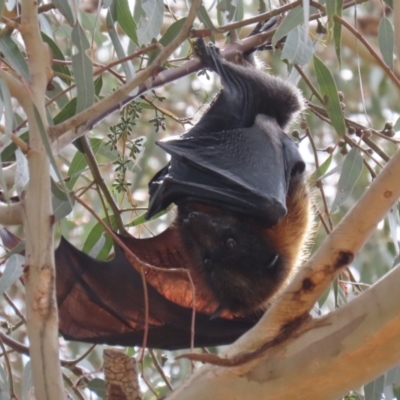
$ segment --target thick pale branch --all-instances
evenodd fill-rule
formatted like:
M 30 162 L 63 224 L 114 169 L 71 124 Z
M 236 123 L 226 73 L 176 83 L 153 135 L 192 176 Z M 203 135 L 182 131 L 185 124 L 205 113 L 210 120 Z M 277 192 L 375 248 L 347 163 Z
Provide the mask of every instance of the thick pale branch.
M 229 398 L 282 400 L 287 399 L 307 400 L 311 398 L 328 400 L 340 398 L 350 390 L 361 386 L 398 364 L 400 357 L 400 293 L 397 286 L 400 281 L 400 268 L 397 268 L 370 289 L 344 307 L 323 318 L 313 320 L 305 324 L 295 337 L 267 352 L 262 360 L 249 371 L 239 374 L 231 369 L 212 366 L 203 367 L 195 376 L 169 396 L 169 400 L 189 399 L 196 400 L 203 399 L 210 395 L 210 387 L 213 387 L 213 399 L 217 400 Z
M 41 129 L 48 130 L 45 108 L 45 93 L 47 84 L 52 75 L 51 64 L 51 57 L 48 46 L 42 42 L 37 13 L 37 2 L 30 0 L 23 0 L 21 15 L 21 34 L 25 44 L 28 59 L 29 75 L 29 82 L 26 82 L 28 95 L 36 108 L 36 113 L 33 106 L 26 110 L 29 127 L 29 148 L 27 154 L 30 180 L 27 188 L 24 213 L 24 226 L 26 237 L 26 255 L 25 274 L 27 326 L 29 336 L 33 378 L 36 398 L 46 400 L 61 399 L 65 397 L 58 352 L 58 318 L 55 291 L 54 244 L 53 232 L 54 218 L 51 201 L 50 172 L 48 156 L 46 152 L 41 134 Z

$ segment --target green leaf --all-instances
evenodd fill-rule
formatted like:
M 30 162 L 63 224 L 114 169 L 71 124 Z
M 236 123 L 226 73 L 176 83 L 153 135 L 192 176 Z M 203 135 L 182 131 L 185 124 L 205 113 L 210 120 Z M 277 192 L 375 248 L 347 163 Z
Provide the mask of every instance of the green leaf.
M 73 203 L 68 193 L 68 190 L 65 183 L 59 170 L 52 151 L 43 123 L 42 119 L 35 105 L 33 105 L 33 109 L 36 122 L 43 143 L 46 150 L 47 155 L 54 170 L 65 193 L 68 197 L 68 201 L 70 202 L 71 207 L 73 207 Z
M 225 17 L 225 21 L 230 22 L 234 20 L 235 20 L 236 10 L 236 3 L 231 0 L 219 0 L 217 5 L 217 9 L 223 13 Z
M 183 18 L 176 21 L 172 24 L 170 25 L 165 33 L 161 38 L 159 42 L 165 47 L 166 46 L 178 35 L 182 28 L 187 18 Z M 156 50 L 149 53 L 149 63 L 151 63 L 158 55 L 160 51 Z
M 329 296 L 331 289 L 331 284 L 325 291 L 322 296 L 318 299 L 318 304 L 320 308 L 324 305 Z
M 277 29 L 272 39 L 271 44 L 274 49 L 279 40 L 285 37 L 291 31 L 296 27 L 304 22 L 304 11 L 302 6 L 299 6 L 291 10 L 290 10 L 282 22 Z M 310 7 L 310 15 L 317 11 L 314 7 Z
M 76 115 L 77 100 L 76 96 L 75 98 L 71 99 L 59 112 L 53 119 L 54 124 L 58 124 Z
M 125 226 L 128 227 L 126 228 L 140 225 L 149 221 L 149 220 L 146 219 L 146 213 L 143 213 L 128 224 Z M 168 212 L 168 208 L 167 210 L 160 211 L 160 212 L 153 216 L 150 220 L 154 220 L 160 217 Z
M 88 108 L 93 105 L 95 93 L 94 94 L 93 71 L 93 66 L 92 62 L 85 51 L 89 49 L 90 45 L 84 31 L 78 22 L 77 22 L 73 28 L 71 36 L 72 42 L 78 52 L 72 56 L 72 63 L 74 74 L 77 93 L 77 101 L 76 112 L 78 113 Z
M 93 248 L 104 235 L 105 240 L 104 245 L 101 250 L 97 255 L 97 260 L 106 260 L 108 256 L 113 245 L 113 241 L 111 237 L 105 231 L 103 225 L 97 222 L 90 232 L 84 244 L 82 251 L 86 253 L 90 253 Z M 116 230 L 117 228 L 116 220 L 114 216 L 110 216 L 111 224 L 111 229 Z M 104 221 L 107 225 L 109 220 L 107 218 L 103 218 L 103 223 Z
M 197 10 L 197 16 L 199 19 L 203 24 L 205 28 L 210 29 L 214 31 L 218 31 L 218 30 L 214 25 L 206 9 L 202 4 Z
M 378 35 L 379 47 L 384 60 L 391 70 L 393 71 L 394 46 L 394 32 L 393 27 L 391 23 L 387 17 L 383 17 L 380 22 L 378 31 Z
M 53 3 L 61 14 L 62 14 L 69 24 L 72 26 L 75 24 L 75 18 L 70 5 L 70 1 L 66 0 L 53 0 Z
M 28 361 L 25 365 L 23 370 L 22 383 L 22 400 L 27 400 L 32 398 L 31 393 L 32 395 L 33 389 L 33 378 L 32 373 L 31 362 L 29 359 Z
M 0 279 L 0 297 L 23 275 L 24 268 L 23 267 L 25 261 L 25 257 L 18 254 L 14 254 L 7 260 L 5 269 Z
M 74 203 L 74 199 L 71 199 L 71 202 L 63 200 L 55 196 L 53 196 L 52 200 L 52 204 L 53 212 L 56 221 L 59 221 L 63 219 L 72 212 Z
M 324 63 L 314 55 L 314 66 L 317 79 L 320 89 L 321 94 L 324 100 L 324 105 L 333 126 L 340 137 L 344 136 L 346 128 L 342 109 L 340 103 L 338 92 L 334 79 L 331 73 Z
M 110 9 L 107 14 L 106 20 L 108 32 L 116 53 L 119 59 L 123 59 L 126 55 L 122 45 L 119 39 L 119 36 L 115 28 L 113 19 Z M 125 61 L 122 63 L 122 67 L 125 73 L 127 80 L 132 80 L 135 75 L 135 72 L 132 65 L 129 61 Z
M 129 5 L 127 0 L 114 0 L 111 8 L 113 8 L 112 12 L 116 19 L 122 29 L 131 40 L 139 47 L 139 44 L 137 34 L 137 28 L 136 23 L 133 18 L 131 10 L 129 9 Z
M 26 82 L 30 82 L 29 76 L 29 72 L 27 63 L 23 55 L 19 49 L 17 45 L 10 36 L 6 35 L 0 37 L 0 50 L 3 54 L 5 59 L 12 67 L 16 71 L 21 75 Z
M 153 40 L 151 39 L 157 39 L 161 29 L 163 20 L 164 6 L 164 2 L 161 0 L 136 0 L 135 3 L 134 19 L 137 23 L 137 33 L 138 41 L 140 46 L 147 45 Z
M 332 153 L 314 172 L 309 178 L 308 181 L 310 185 L 311 186 L 315 184 L 321 177 L 325 175 L 325 174 L 328 170 L 332 160 L 333 156 Z
M 399 243 L 398 238 L 397 231 L 399 224 L 399 212 L 397 207 L 397 203 L 392 206 L 387 215 L 389 227 L 390 234 L 397 256 L 399 253 Z
M 93 378 L 89 383 L 87 387 L 90 391 L 92 391 L 102 399 L 104 399 L 106 396 L 106 390 L 105 381 L 101 379 L 97 378 Z
M 9 91 L 8 86 L 2 77 L 0 77 L 0 96 L 2 103 L 2 108 L 4 107 L 5 125 L 5 133 L 9 139 L 12 132 L 14 120 L 13 119 L 14 114 L 12 102 L 11 95 Z M 3 110 L 1 108 L 0 113 L 1 115 Z
M 368 384 L 364 386 L 364 390 L 365 400 L 381 400 L 384 389 L 384 374 Z
M 3 368 L 0 363 L 0 393 L 1 397 L 0 400 L 8 400 L 12 397 L 10 397 L 10 392 L 9 375 L 5 372 Z
M 333 23 L 333 32 L 335 47 L 336 54 L 339 62 L 339 65 L 341 65 L 341 44 L 342 28 L 342 24 L 338 21 L 334 20 Z M 341 17 L 342 16 L 343 6 L 343 0 L 336 0 L 336 14 Z
M 396 132 L 399 131 L 400 131 L 400 116 L 395 123 L 393 127 L 393 128 Z
M 351 194 L 355 185 L 359 178 L 361 174 L 363 166 L 363 160 L 360 149 L 353 147 L 346 156 L 343 165 L 338 184 L 338 190 L 332 205 L 331 209 L 331 213 L 336 212 L 339 208 L 348 198 Z
M 331 34 L 334 22 L 333 17 L 336 12 L 337 4 L 336 5 L 336 0 L 330 0 L 326 2 L 326 11 L 328 19 L 328 27 L 329 37 L 331 37 Z
M 308 64 L 312 57 L 313 53 L 313 44 L 308 34 L 306 37 L 304 29 L 300 26 L 298 26 L 288 33 L 281 55 L 281 59 L 284 60 L 286 59 L 290 65 L 296 64 L 303 65 Z M 304 40 L 308 40 L 305 42 Z

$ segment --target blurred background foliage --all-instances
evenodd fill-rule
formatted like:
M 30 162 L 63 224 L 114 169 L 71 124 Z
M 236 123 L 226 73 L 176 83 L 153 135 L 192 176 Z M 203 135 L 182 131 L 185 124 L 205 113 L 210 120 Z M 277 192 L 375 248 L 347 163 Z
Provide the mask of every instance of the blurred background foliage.
M 310 245 L 310 252 L 314 251 L 357 200 L 397 149 L 400 141 L 400 115 L 399 91 L 388 76 L 388 68 L 399 78 L 400 67 L 395 57 L 390 58 L 391 5 L 389 1 L 369 0 L 353 6 L 346 0 L 342 16 L 385 60 L 387 69 L 383 68 L 352 32 L 343 28 L 339 51 L 342 59 L 339 63 L 334 22 L 323 16 L 310 22 L 310 43 L 300 44 L 295 50 L 303 56 L 311 50 L 330 72 L 339 91 L 340 104 L 347 119 L 346 135 L 340 137 L 323 111 L 324 105 L 313 92 L 312 87 L 322 91 L 312 58 L 299 67 L 306 79 L 297 79 L 309 107 L 288 133 L 297 142 L 307 165 L 315 203 L 315 239 Z M 80 140 L 64 149 L 57 157 L 57 165 L 66 181 L 66 185 L 114 229 L 118 228 L 118 221 L 105 191 L 114 199 L 120 218 L 131 234 L 137 237 L 147 237 L 161 232 L 174 220 L 173 210 L 153 221 L 142 223 L 148 201 L 147 184 L 151 178 L 168 160 L 166 154 L 154 144 L 156 140 L 185 132 L 194 124 L 220 87 L 218 77 L 209 71 L 183 77 L 147 93 L 103 120 L 87 135 L 88 141 Z M 77 106 L 75 85 L 82 85 L 78 72 L 71 69 L 71 58 L 78 53 L 71 37 L 75 20 L 79 20 L 90 46 L 86 54 L 93 63 L 93 71 L 102 70 L 96 77 L 95 99 L 103 98 L 125 82 L 130 73 L 145 67 L 152 52 L 128 60 L 124 68 L 118 60 L 125 55 L 134 54 L 139 48 L 151 45 L 152 40 L 163 38 L 168 43 L 172 30 L 179 28 L 179 20 L 187 15 L 187 2 L 147 0 L 156 12 L 153 20 L 147 14 L 145 1 L 116 0 L 112 1 L 81 0 L 68 2 L 42 2 L 41 29 L 53 51 L 55 77 L 47 92 L 49 118 L 56 124 L 74 115 Z M 325 313 L 344 303 L 376 281 L 398 263 L 399 213 L 397 203 L 347 271 L 343 273 L 314 309 L 317 314 Z M 100 398 L 104 396 L 104 383 L 102 371 L 102 346 L 92 347 L 86 344 L 67 342 L 60 338 L 62 358 L 76 361 L 63 369 L 71 398 Z M 77 246 L 93 256 L 104 260 L 112 256 L 112 242 L 96 219 L 81 204 L 75 203 L 72 211 L 65 206 L 66 200 L 55 195 L 59 213 L 55 234 L 64 235 Z M 145 399 L 161 398 L 169 393 L 169 385 L 177 386 L 192 372 L 190 362 L 173 359 L 180 352 L 146 351 L 143 363 L 137 367 L 141 373 L 140 384 Z M 204 12 L 196 22 L 195 29 L 205 29 L 247 19 L 286 3 L 272 0 L 210 0 L 204 2 Z M 7 399 L 15 393 L 19 398 L 31 399 L 32 382 L 30 378 L 28 356 L 3 345 L 0 373 L 1 398 Z M 24 289 L 20 282 L 5 285 L 3 278 L 0 283 L 3 294 L 0 311 L 2 331 L 22 345 L 28 344 L 24 322 Z M 357 388 L 346 398 L 386 399 L 399 398 L 400 374 L 395 369 L 364 388 Z M 10 46 L 8 40 L 20 47 L 20 38 L 7 21 L 18 18 L 18 2 L 11 0 L 4 4 L 0 40 L 1 60 L 6 63 Z M 269 73 L 296 80 L 296 68 L 285 61 L 280 44 L 275 51 L 261 51 L 258 55 L 261 66 Z M 29 132 L 24 124 L 25 116 L 16 103 L 12 103 L 14 116 L 13 131 L 25 141 Z M 187 40 L 176 52 L 165 67 L 173 68 L 183 64 L 192 55 L 191 45 Z M 16 160 L 15 146 L 5 138 L 0 149 L 3 168 Z M 250 23 L 238 30 L 240 37 L 246 37 L 255 25 Z M 218 32 L 211 37 L 222 47 L 227 40 L 226 36 Z M 127 355 L 140 357 L 141 349 L 127 348 Z M 107 14 L 112 11 L 117 24 L 107 24 Z M 154 36 L 146 37 L 149 26 L 153 28 Z M 17 47 L 11 50 L 24 56 L 23 49 Z M 13 232 L 22 237 L 22 230 L 16 228 Z M 106 189 L 102 188 L 98 173 L 104 181 Z M 327 0 L 338 6 L 341 1 Z

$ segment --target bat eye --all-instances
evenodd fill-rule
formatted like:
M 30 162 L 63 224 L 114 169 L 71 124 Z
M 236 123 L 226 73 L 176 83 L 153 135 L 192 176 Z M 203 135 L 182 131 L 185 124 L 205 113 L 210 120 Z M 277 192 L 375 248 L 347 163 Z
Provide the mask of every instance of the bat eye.
M 268 264 L 268 268 L 270 268 L 274 267 L 279 258 L 279 255 L 275 255 L 272 259 L 270 263 Z
M 230 249 L 232 249 L 236 246 L 236 242 L 233 238 L 229 238 L 226 242 L 226 247 Z
M 189 213 L 188 217 L 190 221 L 192 221 L 196 219 L 197 219 L 198 215 L 198 213 L 194 212 L 190 212 L 192 213 Z
M 205 270 L 209 272 L 211 269 L 211 260 L 207 258 L 206 257 L 203 261 L 204 267 Z

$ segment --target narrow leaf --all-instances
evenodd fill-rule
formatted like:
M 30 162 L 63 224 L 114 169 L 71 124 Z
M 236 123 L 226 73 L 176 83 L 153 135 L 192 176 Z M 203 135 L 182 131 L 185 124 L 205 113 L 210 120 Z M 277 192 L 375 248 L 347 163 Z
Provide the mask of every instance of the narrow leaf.
M 197 10 L 197 16 L 199 19 L 203 24 L 205 28 L 210 29 L 214 31 L 218 31 L 218 30 L 214 25 L 206 9 L 202 4 Z
M 68 199 L 72 208 L 73 206 L 72 200 L 68 194 L 68 190 L 63 179 L 59 170 L 52 151 L 51 146 L 48 139 L 41 117 L 35 105 L 34 104 L 33 109 L 34 113 L 36 122 L 38 126 L 39 132 L 41 136 L 48 158 L 49 156 L 50 163 L 54 170 L 59 180 L 59 181 L 63 188 L 65 193 L 68 195 Z
M 339 65 L 341 65 L 341 44 L 342 28 L 342 24 L 338 21 L 334 20 L 333 31 L 334 41 L 336 54 L 339 62 Z M 342 16 L 343 6 L 343 0 L 336 0 L 336 14 L 341 17 Z
M 33 400 L 34 398 L 34 390 L 32 372 L 31 364 L 30 359 L 25 365 L 23 370 L 22 385 L 22 400 Z
M 277 29 L 272 39 L 271 44 L 274 49 L 279 40 L 285 37 L 291 31 L 296 27 L 304 22 L 304 11 L 302 6 L 299 6 L 291 10 L 290 10 L 282 22 Z M 310 14 L 315 13 L 316 9 L 314 7 L 310 7 Z
M 337 3 L 336 5 L 336 0 L 331 0 L 327 1 L 325 6 L 328 19 L 328 27 L 329 37 L 331 37 L 331 34 L 333 26 L 333 17 L 336 11 Z
M 72 56 L 72 63 L 77 91 L 77 107 L 76 112 L 78 113 L 90 107 L 94 102 L 93 66 L 91 61 L 85 51 L 89 49 L 90 45 L 85 33 L 79 23 L 77 22 L 73 28 L 71 36 L 72 42 L 76 49 L 77 53 Z
M 106 19 L 107 27 L 113 46 L 118 57 L 120 59 L 124 58 L 126 55 L 119 38 L 118 34 L 115 28 L 113 19 L 111 11 L 108 11 Z M 135 74 L 132 64 L 127 61 L 122 62 L 122 67 L 125 73 L 127 80 L 132 80 Z
M 96 377 L 89 382 L 88 386 L 87 386 L 90 391 L 92 391 L 101 398 L 105 398 L 106 396 L 106 390 L 105 381 Z
M 1 394 L 0 400 L 9 400 L 11 399 L 10 392 L 9 377 L 4 370 L 1 364 L 0 365 L 0 396 Z
M 14 112 L 11 97 L 11 95 L 9 91 L 8 86 L 2 77 L 0 77 L 0 91 L 1 105 L 0 112 L 2 113 L 4 106 L 5 126 L 5 133 L 9 138 L 13 129 L 13 122 L 14 124 L 13 118 Z M 5 146 L 5 144 L 2 145 Z
M 17 45 L 10 36 L 2 35 L 4 36 L 0 36 L 0 50 L 3 54 L 5 59 L 17 73 L 19 73 L 26 82 L 29 82 L 29 75 L 28 66 L 26 61 L 23 55 L 19 49 Z
M 187 18 L 183 18 L 176 21 L 171 25 L 170 25 L 165 33 L 161 38 L 159 42 L 165 47 L 166 46 L 176 37 L 181 30 Z M 152 51 L 149 55 L 149 63 L 150 63 L 156 58 L 160 51 L 158 50 L 154 50 L 156 51 Z
M 163 20 L 164 4 L 162 0 L 136 0 L 135 4 L 135 8 L 134 19 L 137 23 L 137 33 L 138 41 L 140 46 L 144 45 L 148 45 L 153 39 L 157 39 L 158 35 L 159 35 Z
M 338 190 L 331 209 L 331 213 L 334 213 L 348 198 L 351 194 L 354 187 L 361 174 L 363 165 L 363 161 L 360 149 L 355 147 L 350 150 L 345 159 L 343 165 L 341 173 L 338 184 Z
M 72 11 L 71 5 L 69 0 L 53 0 L 53 3 L 59 11 L 62 14 L 69 24 L 69 25 L 73 26 L 75 23 L 75 19 L 74 15 Z
M 392 206 L 387 215 L 389 227 L 390 234 L 397 256 L 399 253 L 399 244 L 397 232 L 398 226 L 399 216 L 399 212 L 397 206 L 397 202 L 396 204 Z
M 382 396 L 381 396 L 384 389 L 384 374 L 368 384 L 364 386 L 365 400 L 381 400 Z
M 283 60 L 287 60 L 291 65 L 295 64 L 304 65 L 308 63 L 311 59 L 313 54 L 313 45 L 311 40 L 308 35 L 305 35 L 305 30 L 301 26 L 297 26 L 288 34 L 282 51 L 281 58 Z
M 3 274 L 0 279 L 0 297 L 21 277 L 23 273 L 23 265 L 26 258 L 18 254 L 14 254 L 7 260 L 5 269 Z
M 137 28 L 136 23 L 134 20 L 127 0 L 114 0 L 112 7 L 114 8 L 116 19 L 123 30 L 130 39 L 138 46 L 139 44 L 137 34 Z
M 378 31 L 378 35 L 379 47 L 384 60 L 391 70 L 393 70 L 394 46 L 394 32 L 393 27 L 391 23 L 387 17 L 383 17 L 380 22 Z
M 29 173 L 28 162 L 25 156 L 18 147 L 15 154 L 16 156 L 16 171 L 14 180 L 15 182 L 15 189 L 19 197 L 25 189 L 28 184 L 29 180 Z
M 68 201 L 62 200 L 55 196 L 53 196 L 52 200 L 52 204 L 53 212 L 56 221 L 59 221 L 63 219 L 72 212 L 74 203 L 72 200 L 72 204 Z
M 325 174 L 328 170 L 331 163 L 333 157 L 332 154 L 331 154 L 314 172 L 309 178 L 309 183 L 311 186 L 317 182 L 321 177 L 325 175 Z
M 324 63 L 314 55 L 314 66 L 317 79 L 320 89 L 321 94 L 324 99 L 324 104 L 329 117 L 333 126 L 340 137 L 344 136 L 346 128 L 342 109 L 340 103 L 338 92 L 334 79 L 331 73 Z

